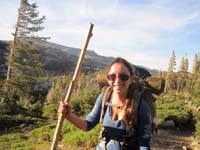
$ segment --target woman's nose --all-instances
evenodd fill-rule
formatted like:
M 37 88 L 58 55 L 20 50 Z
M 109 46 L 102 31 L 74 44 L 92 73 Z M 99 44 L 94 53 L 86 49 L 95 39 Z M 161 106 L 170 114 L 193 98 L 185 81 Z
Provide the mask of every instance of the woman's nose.
M 115 83 L 121 83 L 121 78 L 120 80 L 119 76 L 116 76 Z

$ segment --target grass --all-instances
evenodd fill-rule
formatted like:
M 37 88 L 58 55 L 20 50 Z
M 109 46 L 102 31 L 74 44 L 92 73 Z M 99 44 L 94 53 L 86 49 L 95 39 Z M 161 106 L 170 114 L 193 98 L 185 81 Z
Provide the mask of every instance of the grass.
M 56 124 L 55 120 L 54 122 L 42 126 L 38 128 L 36 128 L 26 134 L 24 133 L 16 132 L 18 133 L 8 133 L 10 134 L 0 136 L 0 150 L 8 149 L 11 150 L 49 150 L 52 143 L 54 133 L 56 125 Z M 93 130 L 86 132 L 80 130 L 75 127 L 70 123 L 66 121 L 65 121 L 62 127 L 62 137 L 63 137 L 60 143 L 63 150 L 70 147 L 70 150 L 80 149 L 81 150 L 87 149 L 91 149 L 97 145 L 99 138 L 98 140 L 99 133 L 101 126 L 99 125 Z

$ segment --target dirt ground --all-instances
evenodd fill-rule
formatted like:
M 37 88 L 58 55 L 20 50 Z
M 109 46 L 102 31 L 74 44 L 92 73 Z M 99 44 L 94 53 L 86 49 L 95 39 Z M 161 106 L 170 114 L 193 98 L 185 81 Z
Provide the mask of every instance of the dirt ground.
M 191 131 L 187 130 L 182 131 L 178 130 L 170 129 L 159 129 L 157 134 L 154 134 L 152 140 L 152 145 L 151 143 L 152 150 L 200 150 L 200 144 L 197 143 L 199 142 L 194 141 L 194 138 Z

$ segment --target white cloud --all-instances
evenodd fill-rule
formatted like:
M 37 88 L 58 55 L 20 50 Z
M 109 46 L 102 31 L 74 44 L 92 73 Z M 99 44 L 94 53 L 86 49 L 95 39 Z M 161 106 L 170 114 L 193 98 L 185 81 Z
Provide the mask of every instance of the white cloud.
M 172 10 L 167 6 L 163 6 L 163 4 L 158 3 L 146 5 L 119 5 L 119 2 L 116 0 L 109 1 L 109 4 L 106 0 L 100 1 L 92 1 L 81 0 L 77 1 L 64 1 L 60 4 L 53 5 L 55 9 L 48 9 L 47 14 L 47 22 L 51 23 L 50 31 L 54 28 L 53 32 L 57 32 L 60 36 L 59 31 L 63 29 L 65 35 L 67 31 L 71 30 L 71 33 L 77 34 L 77 29 L 72 29 L 78 26 L 82 29 L 80 24 L 85 24 L 91 21 L 95 24 L 95 28 L 99 31 L 97 32 L 99 39 L 103 39 L 106 43 L 110 43 L 109 47 L 113 47 L 111 40 L 123 45 L 129 43 L 133 44 L 134 40 L 136 44 L 144 44 L 148 45 L 162 42 L 160 36 L 163 32 L 167 32 L 182 31 L 187 24 L 193 20 L 195 15 L 198 16 L 198 12 L 192 13 L 188 15 L 184 16 L 178 15 Z M 102 40 L 98 45 L 102 44 Z M 53 8 L 52 5 L 48 7 Z

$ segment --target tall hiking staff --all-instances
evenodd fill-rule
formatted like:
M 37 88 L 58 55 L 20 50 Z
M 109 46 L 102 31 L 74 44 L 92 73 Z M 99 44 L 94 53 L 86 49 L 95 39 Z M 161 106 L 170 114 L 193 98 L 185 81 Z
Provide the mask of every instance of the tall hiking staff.
M 70 98 L 72 93 L 72 91 L 76 83 L 77 77 L 80 71 L 80 69 L 82 65 L 83 60 L 88 46 L 89 41 L 92 36 L 92 32 L 94 24 L 90 23 L 89 30 L 83 47 L 80 55 L 79 58 L 74 74 L 71 82 L 68 88 L 68 90 L 64 101 L 68 103 L 70 102 Z M 56 150 L 56 146 L 57 148 L 60 133 L 64 119 L 64 115 L 62 114 L 60 114 L 58 118 L 58 120 L 56 128 L 54 135 L 53 142 L 51 148 L 51 150 Z

